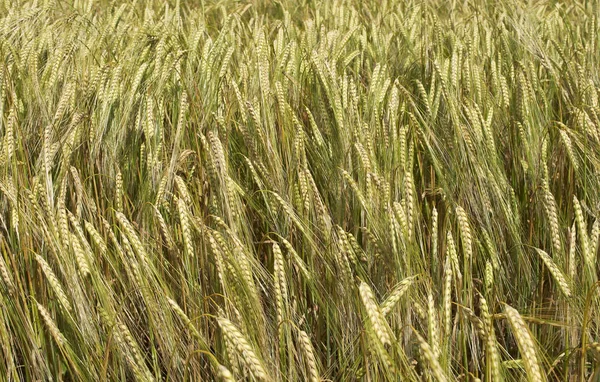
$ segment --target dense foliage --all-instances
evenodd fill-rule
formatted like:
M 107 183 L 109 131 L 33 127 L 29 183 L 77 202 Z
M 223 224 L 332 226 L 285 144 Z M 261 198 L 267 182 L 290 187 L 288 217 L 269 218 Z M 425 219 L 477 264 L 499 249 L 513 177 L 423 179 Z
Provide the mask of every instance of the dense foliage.
M 0 7 L 0 372 L 10 380 L 203 380 L 322 381 L 381 380 L 494 381 L 593 380 L 600 377 L 600 264 L 598 253 L 600 230 L 600 57 L 597 2 L 357 0 L 321 1 L 239 1 L 3 0 Z

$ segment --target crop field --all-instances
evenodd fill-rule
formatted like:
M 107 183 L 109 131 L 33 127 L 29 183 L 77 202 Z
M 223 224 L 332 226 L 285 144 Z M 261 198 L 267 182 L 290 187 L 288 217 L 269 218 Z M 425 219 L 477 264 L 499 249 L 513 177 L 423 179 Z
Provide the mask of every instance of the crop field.
M 423 1 L 415 0 L 0 0 L 0 381 L 579 381 L 600 381 L 600 4 L 595 1 L 505 0 Z

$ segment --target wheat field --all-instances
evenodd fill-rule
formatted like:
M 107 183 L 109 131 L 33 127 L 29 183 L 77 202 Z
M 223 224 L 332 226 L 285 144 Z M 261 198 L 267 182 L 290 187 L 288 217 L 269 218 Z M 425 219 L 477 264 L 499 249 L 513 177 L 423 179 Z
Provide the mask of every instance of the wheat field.
M 505 0 L 501 1 L 335 0 L 195 0 L 0 0 L 0 381 L 600 381 L 600 91 L 599 4 L 595 1 Z

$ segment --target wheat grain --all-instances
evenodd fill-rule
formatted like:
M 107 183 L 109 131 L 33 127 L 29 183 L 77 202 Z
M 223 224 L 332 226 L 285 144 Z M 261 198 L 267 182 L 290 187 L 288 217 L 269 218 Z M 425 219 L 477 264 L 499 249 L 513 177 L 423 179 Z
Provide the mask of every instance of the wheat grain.
M 193 246 L 191 225 L 188 211 L 184 199 L 177 199 L 177 209 L 181 223 L 182 233 L 184 243 L 186 252 L 188 256 L 193 257 L 195 256 L 194 245 Z
M 359 286 L 360 296 L 367 313 L 369 321 L 374 331 L 382 345 L 391 344 L 391 338 L 387 329 L 387 325 L 384 317 L 375 299 L 375 297 L 370 287 L 362 280 Z
M 39 255 L 35 255 L 36 260 L 42 269 L 52 289 L 56 295 L 62 307 L 69 312 L 72 311 L 72 307 L 62 286 L 52 269 L 46 261 Z
M 417 333 L 416 333 L 420 346 L 422 354 L 429 365 L 429 369 L 437 381 L 442 382 L 447 381 L 447 379 L 443 371 L 443 370 L 429 344 Z
M 549 189 L 548 182 L 544 181 L 545 204 L 544 204 L 548 218 L 550 222 L 550 228 L 552 241 L 555 251 L 557 255 L 561 253 L 561 244 L 559 228 L 558 215 L 554 198 L 552 194 Z
M 537 359 L 536 348 L 528 328 L 518 311 L 507 305 L 505 305 L 505 312 L 523 358 L 523 362 L 526 370 L 529 381 L 544 381 L 546 378 L 541 369 L 540 364 Z
M 81 274 L 84 278 L 90 275 L 90 271 L 88 263 L 87 256 L 84 251 L 80 244 L 79 240 L 77 236 L 71 233 L 71 238 L 70 240 L 78 267 Z
M 487 372 L 490 377 L 488 380 L 496 381 L 500 381 L 500 356 L 497 347 L 497 343 L 493 321 L 486 299 L 482 296 L 480 296 L 480 302 L 481 312 L 485 325 L 487 335 L 485 347 L 486 347 L 486 354 L 489 359 L 489 363 L 486 362 Z
M 457 205 L 456 209 L 463 246 L 464 254 L 466 256 L 467 262 L 471 260 L 473 255 L 472 244 L 472 235 L 471 230 L 468 219 L 466 213 L 462 207 L 458 206 Z
M 298 338 L 302 351 L 303 351 L 308 370 L 309 381 L 314 382 L 318 382 L 322 379 L 320 379 L 313 347 L 311 341 L 306 332 L 302 330 L 298 330 Z
M 565 277 L 562 272 L 549 255 L 544 251 L 538 248 L 536 248 L 537 253 L 542 259 L 545 264 L 549 270 L 564 296 L 568 298 L 572 295 L 569 285 Z
M 452 279 L 453 275 L 452 268 L 449 257 L 446 257 L 444 268 L 444 284 L 443 295 L 444 331 L 444 335 L 447 339 L 451 336 L 452 318 L 452 298 L 451 294 L 452 290 Z
M 216 319 L 223 331 L 223 335 L 229 339 L 235 347 L 235 349 L 239 354 L 246 365 L 251 371 L 255 378 L 262 380 L 268 380 L 270 379 L 261 362 L 252 348 L 244 336 L 232 322 L 222 316 Z
M 218 369 L 218 373 L 221 380 L 225 382 L 234 382 L 236 381 L 232 373 L 224 366 L 219 364 Z
M 438 358 L 440 354 L 440 349 L 439 345 L 440 341 L 440 337 L 438 325 L 438 319 L 432 293 L 429 291 L 427 295 L 428 330 L 429 342 L 433 345 L 430 345 L 434 358 Z
M 36 302 L 37 307 L 38 311 L 42 318 L 48 330 L 59 347 L 63 346 L 68 342 L 64 336 L 60 331 L 51 316 L 49 312 L 38 302 Z
M 282 323 L 286 316 L 288 296 L 284 262 L 282 253 L 279 246 L 275 243 L 273 243 L 274 267 L 274 275 L 275 293 L 277 304 L 277 322 Z

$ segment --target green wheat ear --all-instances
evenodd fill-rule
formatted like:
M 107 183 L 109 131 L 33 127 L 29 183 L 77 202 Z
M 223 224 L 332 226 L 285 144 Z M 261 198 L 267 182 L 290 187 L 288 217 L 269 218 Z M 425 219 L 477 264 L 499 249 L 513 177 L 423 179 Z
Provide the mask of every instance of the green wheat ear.
M 598 22 L 594 1 L 568 6 L 549 1 L 453 2 L 451 9 L 442 0 L 232 1 L 0 0 L 0 311 L 0 373 L 8 380 L 177 380 L 272 381 L 571 380 L 597 380 L 600 328 L 598 253 L 600 247 L 600 117 Z

